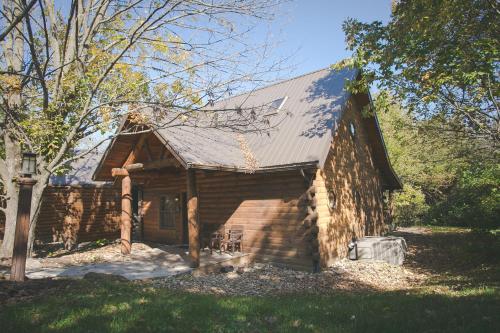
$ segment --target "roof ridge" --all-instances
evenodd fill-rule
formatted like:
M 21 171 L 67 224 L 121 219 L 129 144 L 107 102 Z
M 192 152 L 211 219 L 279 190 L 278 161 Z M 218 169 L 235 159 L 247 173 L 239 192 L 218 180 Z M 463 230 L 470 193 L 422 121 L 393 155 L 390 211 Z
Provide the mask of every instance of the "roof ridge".
M 215 103 L 219 103 L 230 100 L 230 99 L 234 98 L 259 91 L 265 89 L 281 84 L 287 82 L 291 81 L 320 72 L 324 70 L 330 69 L 331 70 L 330 66 L 322 68 L 306 73 L 297 76 L 272 83 L 256 89 L 244 92 L 239 93 L 235 95 L 230 96 L 217 101 Z

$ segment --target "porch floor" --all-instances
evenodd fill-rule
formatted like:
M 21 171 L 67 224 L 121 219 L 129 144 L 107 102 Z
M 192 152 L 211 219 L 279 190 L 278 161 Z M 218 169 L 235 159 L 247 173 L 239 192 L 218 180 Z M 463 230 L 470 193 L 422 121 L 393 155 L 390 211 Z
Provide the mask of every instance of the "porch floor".
M 131 256 L 121 256 L 119 244 L 108 245 L 97 249 L 75 253 L 70 253 L 53 257 L 33 258 L 27 260 L 26 276 L 31 279 L 35 279 L 59 277 L 66 277 L 79 278 L 90 272 L 119 275 L 131 280 L 147 279 L 173 276 L 194 271 L 189 266 L 187 249 L 178 246 L 155 244 L 133 243 Z M 200 269 L 206 269 L 211 266 L 222 264 L 226 261 L 230 261 L 247 255 L 236 251 L 234 254 L 214 252 L 210 254 L 208 249 L 200 251 Z M 0 273 L 9 273 L 5 271 Z

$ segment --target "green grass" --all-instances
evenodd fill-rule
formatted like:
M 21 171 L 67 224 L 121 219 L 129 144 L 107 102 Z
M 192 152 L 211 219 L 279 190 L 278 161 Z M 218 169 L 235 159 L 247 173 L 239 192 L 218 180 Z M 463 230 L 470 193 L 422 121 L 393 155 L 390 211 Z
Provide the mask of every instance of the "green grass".
M 0 310 L 0 326 L 2 332 L 161 332 L 165 331 L 182 332 L 348 332 L 489 332 L 499 328 L 500 305 L 498 296 L 493 289 L 468 289 L 451 295 L 433 294 L 425 289 L 410 293 L 399 292 L 387 293 L 339 293 L 326 296 L 304 295 L 272 297 L 220 297 L 169 292 L 123 282 L 101 282 L 97 284 L 82 280 L 77 282 L 65 293 L 10 306 Z
M 47 296 L 41 296 L 0 307 L 0 332 L 205 332 L 500 332 L 500 243 L 498 234 L 473 231 L 461 228 L 432 228 L 432 233 L 420 234 L 402 233 L 413 250 L 407 260 L 406 267 L 428 271 L 433 277 L 423 286 L 408 292 L 339 292 L 329 295 L 298 295 L 255 297 L 222 297 L 173 292 L 165 289 L 154 289 L 145 284 L 122 282 L 77 280 L 62 284 Z

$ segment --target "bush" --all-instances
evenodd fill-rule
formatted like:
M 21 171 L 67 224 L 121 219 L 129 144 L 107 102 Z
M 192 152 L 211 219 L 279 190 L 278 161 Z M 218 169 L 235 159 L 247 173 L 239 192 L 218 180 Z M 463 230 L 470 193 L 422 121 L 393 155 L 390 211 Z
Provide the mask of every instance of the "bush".
M 457 184 L 450 189 L 449 193 L 443 201 L 437 203 L 430 208 L 427 218 L 428 224 L 439 225 L 462 226 L 480 229 L 495 229 L 500 227 L 499 217 L 500 215 L 500 170 L 499 165 L 485 167 L 480 164 L 464 171 L 458 180 Z
M 423 223 L 423 220 L 428 211 L 429 207 L 426 202 L 424 194 L 421 189 L 415 186 L 409 184 L 404 186 L 403 190 L 394 194 L 394 205 L 393 220 L 395 225 L 402 226 L 418 225 Z

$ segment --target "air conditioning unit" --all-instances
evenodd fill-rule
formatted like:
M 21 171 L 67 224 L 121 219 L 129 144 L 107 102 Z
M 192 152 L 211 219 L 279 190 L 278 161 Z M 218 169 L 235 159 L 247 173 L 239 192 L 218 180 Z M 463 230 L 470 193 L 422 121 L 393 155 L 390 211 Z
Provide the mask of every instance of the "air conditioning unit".
M 395 265 L 402 265 L 407 251 L 406 241 L 401 237 L 396 237 L 390 236 L 386 237 L 368 236 L 349 244 L 349 259 L 354 260 L 366 260 L 383 261 Z

